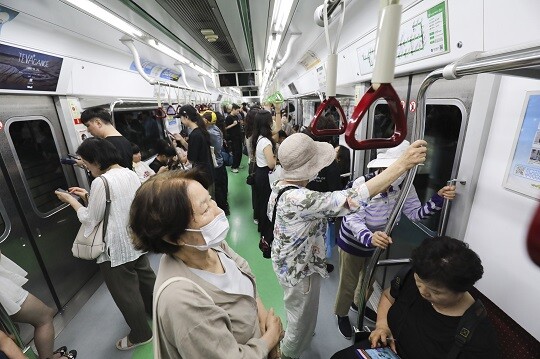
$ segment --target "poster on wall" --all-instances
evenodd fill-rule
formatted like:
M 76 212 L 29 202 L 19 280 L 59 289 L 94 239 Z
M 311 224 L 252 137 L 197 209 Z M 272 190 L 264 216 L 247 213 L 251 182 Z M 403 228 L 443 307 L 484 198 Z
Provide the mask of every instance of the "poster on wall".
M 0 44 L 0 88 L 14 90 L 39 91 L 56 91 L 62 65 L 63 59 L 58 57 L 10 46 L 4 44 Z
M 521 123 L 515 137 L 512 156 L 507 168 L 504 184 L 505 188 L 533 198 L 540 199 L 540 92 L 528 92 L 526 97 L 521 116 Z
M 146 74 L 152 77 L 156 77 L 162 79 L 170 81 L 174 81 L 176 82 L 181 78 L 181 74 L 159 65 L 145 59 L 141 59 L 141 66 Z M 133 61 L 130 66 L 130 70 L 137 71 L 137 67 Z

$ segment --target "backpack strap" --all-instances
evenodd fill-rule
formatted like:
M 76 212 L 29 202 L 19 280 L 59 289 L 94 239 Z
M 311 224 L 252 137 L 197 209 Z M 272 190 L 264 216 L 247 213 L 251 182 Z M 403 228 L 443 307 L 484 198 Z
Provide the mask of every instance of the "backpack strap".
M 272 224 L 273 228 L 275 225 L 275 221 L 276 217 L 277 209 L 278 202 L 282 194 L 287 191 L 292 189 L 296 189 L 299 187 L 293 186 L 286 186 L 279 191 L 277 196 L 276 199 L 273 211 L 272 218 Z
M 454 339 L 454 343 L 447 356 L 446 359 L 457 359 L 464 346 L 469 342 L 477 326 L 487 315 L 486 309 L 481 300 L 477 299 L 464 313 L 457 327 Z
M 110 210 L 111 199 L 110 198 L 110 191 L 107 179 L 103 176 L 99 176 L 103 181 L 105 189 L 106 195 L 106 204 L 104 216 L 103 221 L 103 242 L 105 242 L 105 236 L 107 229 Z
M 391 282 L 390 289 L 390 294 L 394 299 L 398 297 L 406 278 L 410 273 L 412 269 L 412 266 L 413 265 L 409 264 L 402 267 Z

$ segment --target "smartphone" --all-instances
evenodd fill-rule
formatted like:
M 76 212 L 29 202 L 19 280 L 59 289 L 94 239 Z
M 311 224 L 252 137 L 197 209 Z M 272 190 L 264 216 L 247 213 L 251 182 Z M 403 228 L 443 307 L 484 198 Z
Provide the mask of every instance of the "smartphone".
M 68 165 L 74 165 L 78 162 L 74 159 L 70 158 L 64 158 L 60 159 L 61 164 Z
M 78 198 L 80 197 L 66 190 L 61 188 L 58 188 L 54 191 L 56 191 L 69 194 L 76 199 L 80 199 Z
M 71 154 L 68 153 L 67 156 L 69 157 L 77 160 L 81 158 L 77 155 Z

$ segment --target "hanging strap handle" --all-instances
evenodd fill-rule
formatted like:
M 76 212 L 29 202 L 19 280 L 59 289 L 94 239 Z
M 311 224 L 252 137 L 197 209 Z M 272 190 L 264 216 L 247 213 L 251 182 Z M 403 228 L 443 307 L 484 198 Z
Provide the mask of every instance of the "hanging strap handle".
M 375 66 L 372 78 L 372 85 L 359 102 L 355 109 L 345 132 L 345 141 L 352 149 L 359 150 L 394 147 L 398 145 L 405 139 L 407 132 L 407 122 L 399 97 L 391 84 L 394 78 L 394 74 L 402 7 L 397 0 L 382 0 L 379 16 L 379 23 L 377 37 L 375 60 Z M 391 118 L 395 126 L 394 133 L 390 138 L 382 139 L 371 139 L 360 141 L 356 140 L 356 133 L 358 126 L 372 104 L 382 97 L 386 100 L 390 110 Z
M 325 0 L 323 10 L 323 16 L 326 42 L 329 52 L 326 65 L 326 83 L 327 85 L 326 98 L 318 108 L 316 113 L 310 125 L 313 136 L 326 136 L 339 135 L 344 133 L 347 127 L 347 120 L 344 112 L 339 102 L 336 98 L 337 70 L 337 64 L 338 60 L 337 49 L 343 26 L 345 13 L 345 6 L 344 2 L 340 2 L 341 10 L 341 15 L 334 45 L 331 45 L 329 29 L 328 12 L 328 4 L 329 0 Z M 335 129 L 317 129 L 318 122 L 332 106 L 335 108 L 339 116 L 340 127 Z
M 167 115 L 163 109 L 162 107 L 161 94 L 161 84 L 159 81 L 158 83 L 157 99 L 158 107 L 154 112 L 155 117 L 159 119 L 163 119 L 167 117 Z

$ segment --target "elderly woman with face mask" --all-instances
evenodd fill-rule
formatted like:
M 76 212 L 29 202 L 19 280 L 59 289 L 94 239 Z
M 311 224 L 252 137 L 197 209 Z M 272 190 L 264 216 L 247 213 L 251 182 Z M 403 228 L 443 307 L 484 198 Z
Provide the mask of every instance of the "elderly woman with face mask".
M 403 155 L 378 176 L 366 182 L 356 182 L 351 189 L 331 192 L 317 192 L 306 189 L 307 183 L 316 178 L 319 171 L 334 161 L 336 152 L 330 143 L 316 142 L 304 134 L 298 133 L 290 136 L 279 146 L 278 154 L 283 170 L 282 179 L 273 188 L 269 201 L 267 214 L 269 219 L 275 217 L 274 236 L 271 255 L 274 270 L 283 289 L 288 325 L 282 345 L 283 358 L 298 358 L 309 344 L 316 326 L 321 277 L 327 278 L 325 245 L 324 241 L 327 225 L 327 218 L 343 216 L 359 211 L 363 203 L 384 190 L 395 180 L 415 165 L 425 161 L 426 153 L 426 141 L 417 141 L 407 148 Z
M 165 254 L 161 260 L 154 295 L 154 358 L 279 358 L 277 346 L 282 335 L 281 321 L 271 310 L 267 312 L 258 296 L 253 275 L 247 262 L 233 251 L 224 241 L 229 229 L 229 223 L 224 213 L 211 198 L 206 188 L 208 184 L 204 175 L 197 169 L 186 172 L 170 172 L 154 176 L 144 183 L 136 194 L 130 213 L 130 224 L 136 247 L 142 250 Z

